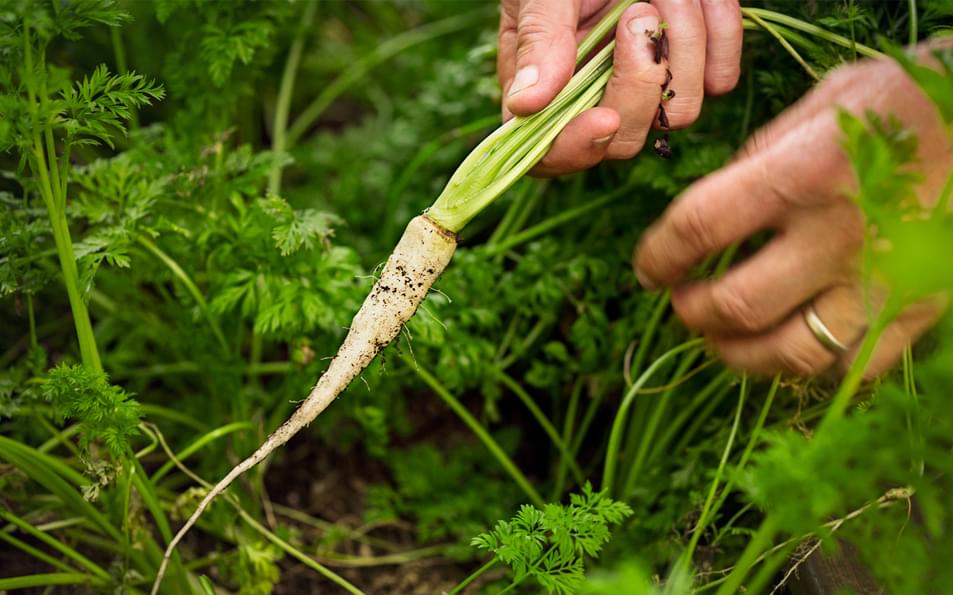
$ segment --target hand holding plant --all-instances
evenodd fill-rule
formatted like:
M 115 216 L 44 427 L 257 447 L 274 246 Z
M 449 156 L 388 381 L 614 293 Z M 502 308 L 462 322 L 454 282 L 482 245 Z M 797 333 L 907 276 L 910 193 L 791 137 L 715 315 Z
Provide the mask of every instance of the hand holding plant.
M 704 334 L 721 357 L 732 366 L 759 373 L 787 372 L 802 376 L 817 374 L 837 364 L 846 367 L 856 356 L 859 342 L 883 301 L 867 293 L 860 256 L 865 238 L 865 218 L 859 203 L 849 197 L 859 192 L 847 153 L 842 145 L 841 109 L 857 116 L 873 113 L 886 134 L 902 135 L 901 128 L 915 132 L 917 140 L 902 138 L 923 176 L 915 197 L 923 205 L 935 199 L 948 178 L 953 161 L 947 132 L 930 101 L 894 61 L 880 60 L 844 67 L 751 139 L 738 160 L 690 187 L 641 241 L 636 260 L 639 279 L 647 287 L 672 286 L 674 310 L 689 327 Z M 886 329 L 866 374 L 878 374 L 900 357 L 902 350 L 935 322 L 940 310 L 935 300 L 910 306 Z M 690 268 L 704 258 L 767 229 L 775 233 L 769 242 L 718 280 L 694 282 L 688 279 Z M 817 340 L 800 314 L 803 304 L 810 304 L 847 351 L 839 357 Z M 917 267 L 949 266 L 942 263 L 918 262 Z M 870 166 L 888 172 L 890 163 Z
M 718 95 L 733 89 L 739 77 L 742 35 L 742 22 L 737 0 L 697 3 L 657 0 L 635 4 L 623 12 L 615 31 L 614 74 L 599 105 L 581 114 L 564 129 L 534 173 L 547 177 L 589 168 L 604 159 L 629 159 L 641 150 L 652 127 L 658 122 L 661 128 L 683 128 L 693 123 L 698 117 L 705 94 Z M 605 0 L 503 0 L 499 37 L 498 76 L 504 95 L 504 118 L 530 115 L 544 108 L 568 82 L 575 66 L 577 44 L 615 3 Z M 661 34 L 663 27 L 666 38 L 661 61 L 648 34 Z M 657 115 L 663 88 L 668 84 L 664 104 L 665 116 Z

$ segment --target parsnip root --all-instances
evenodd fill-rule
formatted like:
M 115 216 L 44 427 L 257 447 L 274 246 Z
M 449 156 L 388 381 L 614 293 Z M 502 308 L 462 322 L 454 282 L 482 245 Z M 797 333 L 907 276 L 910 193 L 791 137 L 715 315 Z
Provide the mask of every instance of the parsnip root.
M 344 342 L 326 370 L 308 396 L 289 419 L 270 435 L 254 453 L 235 467 L 207 493 L 194 512 L 168 545 L 151 591 L 152 595 L 156 595 L 170 558 L 176 546 L 195 523 L 214 498 L 224 492 L 235 479 L 259 463 L 317 417 L 372 361 L 399 333 L 406 322 L 412 317 L 434 283 L 449 263 L 456 249 L 456 236 L 422 214 L 412 220 L 389 258 L 379 278 L 352 321 Z

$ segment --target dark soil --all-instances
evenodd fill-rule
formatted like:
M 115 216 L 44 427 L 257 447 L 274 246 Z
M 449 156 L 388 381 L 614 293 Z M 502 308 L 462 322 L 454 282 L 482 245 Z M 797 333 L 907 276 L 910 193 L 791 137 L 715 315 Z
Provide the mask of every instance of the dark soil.
M 362 527 L 365 496 L 370 485 L 390 482 L 390 476 L 384 463 L 368 455 L 358 446 L 345 453 L 334 451 L 313 435 L 305 434 L 289 443 L 280 459 L 268 470 L 266 487 L 273 502 L 288 506 L 317 518 L 351 529 Z M 317 555 L 317 559 L 370 595 L 434 595 L 446 592 L 470 574 L 480 563 L 466 563 L 439 557 L 401 564 L 353 568 L 339 566 Z M 447 447 L 460 440 L 472 440 L 472 436 L 454 414 L 431 394 L 408 399 L 414 410 L 407 412 L 414 430 L 410 435 L 394 438 L 393 448 L 405 448 L 420 442 L 427 442 L 440 448 Z M 281 579 L 274 592 L 278 595 L 305 594 L 336 595 L 348 592 L 292 559 L 285 558 Z M 401 545 L 408 551 L 428 545 L 417 542 L 412 521 L 373 528 L 367 535 Z M 338 543 L 334 553 L 366 557 L 389 553 L 354 541 Z M 321 530 L 305 528 L 306 541 L 314 543 L 321 537 Z M 312 473 L 301 473 L 306 468 Z

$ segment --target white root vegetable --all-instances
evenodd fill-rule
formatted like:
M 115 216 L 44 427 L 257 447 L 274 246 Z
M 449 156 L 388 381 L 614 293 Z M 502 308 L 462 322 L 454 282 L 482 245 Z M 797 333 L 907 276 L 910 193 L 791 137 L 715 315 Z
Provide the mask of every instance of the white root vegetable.
M 326 370 L 308 396 L 289 419 L 270 435 L 254 453 L 236 466 L 208 492 L 192 515 L 169 543 L 151 591 L 153 595 L 157 593 L 169 560 L 176 546 L 212 501 L 227 489 L 234 480 L 259 463 L 317 417 L 373 360 L 399 333 L 406 322 L 412 317 L 434 283 L 449 263 L 456 249 L 456 237 L 424 214 L 412 219 L 389 258 L 379 278 L 352 321 L 344 342 Z
M 416 310 L 451 259 L 456 247 L 456 233 L 532 168 L 545 154 L 562 129 L 577 116 L 598 103 L 611 76 L 614 41 L 610 41 L 585 64 L 547 107 L 532 116 L 514 118 L 499 128 L 475 148 L 454 173 L 441 194 L 426 212 L 411 221 L 366 300 L 352 322 L 344 343 L 315 387 L 289 420 L 280 427 L 249 457 L 231 470 L 203 499 L 196 510 L 168 545 L 152 590 L 152 595 L 156 595 L 170 558 L 175 548 L 213 499 L 222 493 L 239 476 L 260 462 L 318 416 L 371 362 L 397 335 Z M 623 11 L 638 0 L 619 0 L 594 27 L 577 49 L 577 65 L 615 28 Z

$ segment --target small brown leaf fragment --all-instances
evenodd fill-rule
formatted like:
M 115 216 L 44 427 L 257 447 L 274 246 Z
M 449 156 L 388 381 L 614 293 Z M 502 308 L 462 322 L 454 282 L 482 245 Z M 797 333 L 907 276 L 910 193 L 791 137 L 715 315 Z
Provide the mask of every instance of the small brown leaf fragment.
M 673 153 L 668 140 L 668 134 L 663 134 L 654 141 L 653 148 L 656 154 L 665 159 L 668 159 L 672 157 Z
M 660 38 L 657 44 L 658 50 L 658 55 L 660 55 L 661 59 L 668 61 L 669 57 L 669 42 L 667 36 L 663 30 Z M 660 63 L 660 61 L 657 57 L 656 63 Z

